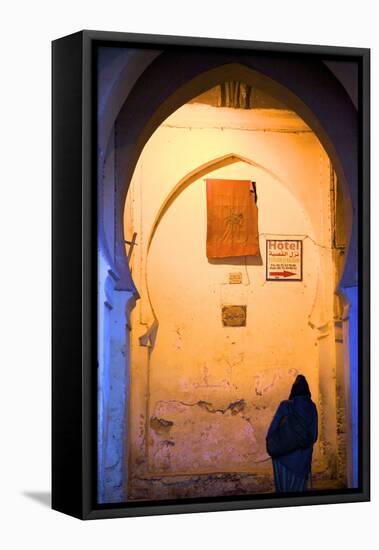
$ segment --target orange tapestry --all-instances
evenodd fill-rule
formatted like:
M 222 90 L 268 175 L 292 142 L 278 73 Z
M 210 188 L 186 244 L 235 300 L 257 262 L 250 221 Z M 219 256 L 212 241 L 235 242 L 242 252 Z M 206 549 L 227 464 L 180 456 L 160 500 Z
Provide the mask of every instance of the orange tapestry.
M 251 181 L 245 180 L 206 179 L 207 206 L 207 258 L 220 258 L 250 255 L 259 256 L 258 221 L 258 210 L 256 205 L 255 196 Z

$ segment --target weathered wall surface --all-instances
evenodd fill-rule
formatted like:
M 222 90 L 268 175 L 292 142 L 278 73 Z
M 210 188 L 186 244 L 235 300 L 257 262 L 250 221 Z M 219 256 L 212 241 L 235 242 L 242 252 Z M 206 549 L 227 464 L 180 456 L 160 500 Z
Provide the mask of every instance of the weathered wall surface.
M 330 163 L 317 138 L 295 114 L 287 111 L 220 109 L 204 105 L 184 105 L 157 130 L 146 145 L 135 172 L 125 210 L 125 232 L 127 240 L 137 233 L 137 244 L 131 254 L 132 275 L 141 297 L 131 315 L 131 369 L 129 415 L 129 498 L 185 496 L 190 489 L 197 495 L 271 490 L 271 464 L 265 451 L 265 434 L 278 403 L 287 397 L 295 376 L 300 372 L 306 375 L 320 413 L 320 440 L 315 449 L 315 470 L 333 472 L 337 448 L 336 423 L 336 359 L 333 310 L 335 276 L 331 244 Z M 206 254 L 206 220 L 205 177 L 247 179 L 257 181 L 261 258 L 208 261 Z M 268 282 L 265 278 L 266 238 L 294 238 L 303 240 L 303 280 L 299 282 Z M 220 308 L 225 305 L 247 305 L 247 327 L 223 327 Z M 186 183 L 185 176 L 216 159 L 231 154 L 239 155 L 239 160 L 227 166 L 210 167 Z M 241 284 L 229 284 L 229 273 L 241 273 Z M 169 195 L 181 180 L 183 184 L 172 199 Z

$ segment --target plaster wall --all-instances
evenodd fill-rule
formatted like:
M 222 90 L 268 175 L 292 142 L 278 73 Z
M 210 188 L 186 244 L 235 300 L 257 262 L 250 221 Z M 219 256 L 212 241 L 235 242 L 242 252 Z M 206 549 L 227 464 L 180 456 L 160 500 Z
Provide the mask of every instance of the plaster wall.
M 137 245 L 132 250 L 130 263 L 133 280 L 141 296 L 131 316 L 129 428 L 129 449 L 130 497 L 147 497 L 148 488 L 139 489 L 132 479 L 234 473 L 271 476 L 271 463 L 265 451 L 265 434 L 279 401 L 287 398 L 296 373 L 305 373 L 320 414 L 320 440 L 315 449 L 315 466 L 318 471 L 325 469 L 336 449 L 335 354 L 333 312 L 335 273 L 331 246 L 330 161 L 316 136 L 295 113 L 288 111 L 223 109 L 195 103 L 181 107 L 161 125 L 146 144 L 133 176 L 125 208 L 125 237 L 128 241 L 137 232 Z M 206 256 L 206 202 L 205 177 L 255 180 L 257 185 L 261 258 L 245 258 L 209 261 Z M 303 282 L 268 282 L 265 278 L 266 238 L 302 239 L 303 243 Z M 222 327 L 221 306 L 247 305 L 247 327 Z M 209 162 L 232 154 L 238 156 L 231 165 Z M 229 284 L 229 273 L 242 273 L 242 284 Z M 185 176 L 206 165 L 206 169 L 188 181 Z M 179 182 L 183 183 L 170 197 Z

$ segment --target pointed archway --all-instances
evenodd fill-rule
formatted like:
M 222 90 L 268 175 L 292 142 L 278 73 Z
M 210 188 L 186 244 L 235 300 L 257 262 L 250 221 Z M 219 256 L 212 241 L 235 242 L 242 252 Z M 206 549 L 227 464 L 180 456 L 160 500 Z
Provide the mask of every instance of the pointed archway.
M 357 203 L 358 157 L 357 134 L 357 113 L 349 97 L 330 71 L 318 60 L 311 62 L 289 57 L 276 57 L 259 54 L 213 52 L 205 55 L 201 52 L 186 52 L 170 51 L 158 55 L 143 71 L 128 94 L 114 122 L 116 133 L 112 133 L 104 161 L 104 167 L 111 157 L 116 171 L 101 180 L 101 197 L 114 193 L 114 203 L 101 209 L 99 218 L 101 246 L 107 259 L 107 269 L 110 274 L 106 284 L 112 287 L 112 309 L 125 313 L 125 331 L 121 331 L 116 347 L 123 355 L 119 368 L 123 369 L 127 339 L 128 312 L 138 296 L 131 277 L 125 252 L 123 229 L 123 209 L 128 189 L 136 164 L 146 142 L 161 122 L 184 103 L 220 82 L 227 80 L 241 80 L 260 87 L 274 97 L 280 97 L 290 108 L 299 114 L 316 134 L 332 161 L 344 191 L 345 218 L 350 229 L 348 251 L 340 283 L 340 289 L 347 298 L 347 313 L 345 317 L 345 332 L 352 335 L 356 326 L 355 307 L 350 309 L 348 304 L 357 302 Z M 110 454 L 121 463 L 125 462 L 124 431 L 119 429 L 120 448 Z M 118 485 L 126 483 L 122 466 L 116 468 L 116 475 L 111 483 Z M 348 360 L 356 365 L 356 345 L 351 345 Z M 120 396 L 116 396 L 119 404 L 118 410 L 127 411 L 126 403 L 120 405 Z M 114 421 L 119 426 L 120 422 L 118 418 Z M 107 187 L 111 183 L 111 193 Z M 127 425 L 124 418 L 122 424 Z

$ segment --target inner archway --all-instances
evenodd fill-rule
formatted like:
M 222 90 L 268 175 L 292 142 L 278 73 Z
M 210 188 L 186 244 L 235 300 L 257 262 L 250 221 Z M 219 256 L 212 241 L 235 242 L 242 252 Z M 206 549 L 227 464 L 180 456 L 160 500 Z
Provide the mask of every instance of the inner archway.
M 180 483 L 195 476 L 221 477 L 223 484 L 230 475 L 245 476 L 247 488 L 253 478 L 269 490 L 271 474 L 264 443 L 265 431 L 284 386 L 299 372 L 304 372 L 311 382 L 315 401 L 320 404 L 319 386 L 328 386 L 335 370 L 333 328 L 325 335 L 324 327 L 334 319 L 333 296 L 335 285 L 330 230 L 329 198 L 332 172 L 330 161 L 314 133 L 294 112 L 264 110 L 240 114 L 239 127 L 227 127 L 227 109 L 208 109 L 196 104 L 183 106 L 158 128 L 146 145 L 136 167 L 125 210 L 125 233 L 127 241 L 136 232 L 138 245 L 132 250 L 131 271 L 140 296 L 131 318 L 131 409 L 134 415 L 130 425 L 131 442 L 129 480 L 130 498 L 139 498 L 141 491 L 158 490 L 159 480 L 181 475 Z M 266 238 L 296 238 L 302 240 L 307 262 L 303 282 L 288 287 L 265 281 L 265 266 L 251 257 L 210 263 L 205 256 L 206 221 L 204 177 L 233 177 L 257 181 L 261 250 L 264 255 Z M 323 476 L 330 466 L 324 456 L 324 448 L 337 450 L 334 400 L 324 411 L 325 428 L 315 456 L 317 466 L 315 475 Z M 235 329 L 228 335 L 220 321 L 220 307 L 229 300 L 246 303 L 249 319 L 246 329 Z M 241 286 L 232 286 L 227 283 L 230 272 L 241 273 Z M 226 152 L 232 143 L 238 152 Z M 155 478 L 155 488 L 149 485 L 149 478 Z M 195 452 L 200 440 L 202 451 Z M 196 167 L 199 158 L 206 161 Z M 323 357 L 327 354 L 334 366 Z M 237 440 L 243 433 L 243 442 Z

